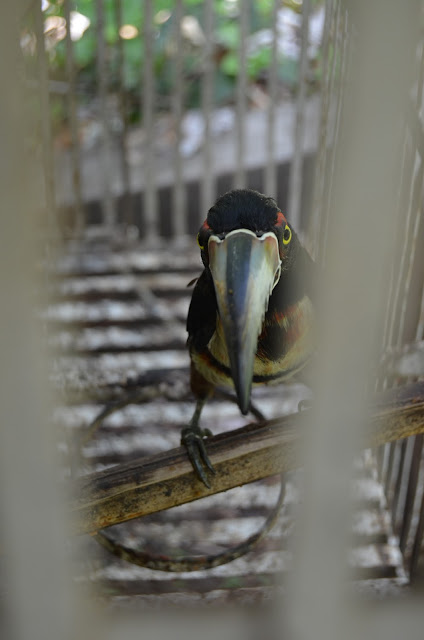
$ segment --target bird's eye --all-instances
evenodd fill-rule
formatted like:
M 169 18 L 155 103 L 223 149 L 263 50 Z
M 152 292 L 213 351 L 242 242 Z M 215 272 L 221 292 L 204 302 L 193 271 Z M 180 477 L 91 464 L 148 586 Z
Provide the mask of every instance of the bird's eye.
M 286 224 L 285 227 L 283 235 L 283 244 L 285 245 L 289 244 L 290 240 L 291 240 L 292 234 L 290 227 Z

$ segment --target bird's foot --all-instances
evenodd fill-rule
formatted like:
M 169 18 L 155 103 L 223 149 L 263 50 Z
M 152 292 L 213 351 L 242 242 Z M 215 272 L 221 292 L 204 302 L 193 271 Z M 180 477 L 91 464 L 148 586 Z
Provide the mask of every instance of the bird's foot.
M 181 443 L 186 449 L 191 463 L 200 480 L 204 483 L 207 488 L 211 488 L 205 470 L 205 466 L 211 473 L 215 474 L 215 470 L 210 460 L 206 450 L 204 439 L 212 434 L 209 429 L 201 429 L 197 426 L 190 425 L 183 428 L 181 432 Z

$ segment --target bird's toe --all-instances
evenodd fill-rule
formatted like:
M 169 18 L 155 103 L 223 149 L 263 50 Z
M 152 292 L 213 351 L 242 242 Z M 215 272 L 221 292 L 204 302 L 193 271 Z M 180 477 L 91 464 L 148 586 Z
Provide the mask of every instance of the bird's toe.
M 181 444 L 186 448 L 189 459 L 194 469 L 200 480 L 204 483 L 206 487 L 210 488 L 210 484 L 205 471 L 205 466 L 213 475 L 215 471 L 207 453 L 204 438 L 213 434 L 208 429 L 202 430 L 198 427 L 194 427 L 189 425 L 189 426 L 182 429 L 181 436 Z

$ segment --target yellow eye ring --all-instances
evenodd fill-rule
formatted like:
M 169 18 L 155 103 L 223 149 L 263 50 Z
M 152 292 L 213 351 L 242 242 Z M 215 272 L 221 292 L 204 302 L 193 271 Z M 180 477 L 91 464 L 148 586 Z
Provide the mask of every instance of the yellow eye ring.
M 288 245 L 291 240 L 292 236 L 292 233 L 290 228 L 286 223 L 285 227 L 282 240 L 284 245 Z
M 197 243 L 200 248 L 203 252 L 204 249 L 204 246 L 201 245 L 199 240 L 200 232 L 197 236 Z

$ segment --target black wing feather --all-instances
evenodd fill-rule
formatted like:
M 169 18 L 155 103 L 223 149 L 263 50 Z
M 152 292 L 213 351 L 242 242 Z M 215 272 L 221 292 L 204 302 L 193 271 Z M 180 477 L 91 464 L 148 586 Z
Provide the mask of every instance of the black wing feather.
M 216 325 L 217 305 L 215 291 L 211 275 L 208 269 L 204 269 L 195 286 L 189 308 L 186 327 L 189 335 L 188 340 L 189 347 L 201 352 L 208 344 L 215 330 Z

